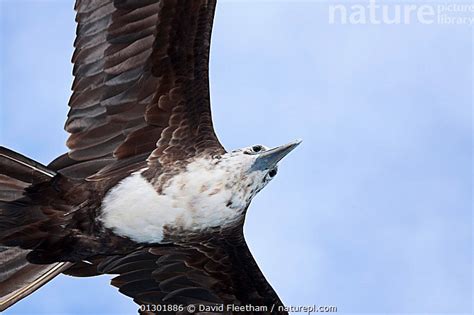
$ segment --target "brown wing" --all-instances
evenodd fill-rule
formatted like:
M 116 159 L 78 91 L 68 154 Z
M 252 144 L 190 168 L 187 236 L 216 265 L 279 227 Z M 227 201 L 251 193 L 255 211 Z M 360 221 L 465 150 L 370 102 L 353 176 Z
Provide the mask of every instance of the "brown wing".
M 0 312 L 32 293 L 43 285 L 66 269 L 71 264 L 65 263 L 58 263 L 46 265 L 40 265 L 29 263 L 26 257 L 31 251 L 22 249 L 18 247 L 8 247 L 0 246 Z M 4 236 L 10 227 L 12 222 L 17 218 L 24 220 L 28 216 L 29 210 L 17 208 L 21 211 L 9 213 L 6 206 L 9 202 L 22 198 L 25 192 L 31 185 L 50 180 L 55 174 L 42 165 L 17 153 L 0 146 L 0 239 Z
M 0 245 L 0 313 L 12 305 L 35 291 L 61 273 L 67 269 L 72 264 L 68 263 L 59 263 L 44 265 L 32 264 L 27 261 L 26 256 L 30 251 L 21 249 L 17 247 L 7 248 Z
M 81 178 L 92 174 L 106 166 L 110 169 L 124 169 L 144 160 L 154 151 L 150 159 L 158 159 L 162 163 L 209 151 L 223 152 L 214 132 L 211 119 L 208 74 L 208 64 L 211 32 L 216 0 L 76 0 L 78 27 L 73 58 L 75 79 L 72 87 L 73 93 L 69 103 L 71 107 L 65 128 L 71 134 L 67 142 L 70 152 L 53 163 L 52 167 Z
M 136 303 L 141 305 L 142 313 L 162 313 L 156 308 L 168 305 L 222 305 L 242 305 L 263 306 L 267 308 L 265 313 L 286 314 L 281 308 L 283 304 L 278 297 L 259 269 L 250 252 L 241 233 L 236 237 L 228 237 L 217 236 L 198 243 L 144 248 L 125 256 L 116 256 L 106 258 L 99 263 L 98 268 L 99 273 L 120 274 L 112 280 L 112 284 L 119 288 L 120 292 L 133 298 Z

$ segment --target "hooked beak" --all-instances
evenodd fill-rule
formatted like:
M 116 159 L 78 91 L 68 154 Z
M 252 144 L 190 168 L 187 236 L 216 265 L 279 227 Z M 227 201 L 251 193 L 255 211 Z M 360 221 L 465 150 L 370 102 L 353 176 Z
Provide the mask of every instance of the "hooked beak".
M 287 144 L 270 149 L 261 153 L 255 161 L 251 168 L 251 171 L 255 171 L 259 170 L 262 171 L 271 169 L 275 167 L 280 160 L 281 160 L 301 143 L 303 141 L 300 139 L 294 141 Z

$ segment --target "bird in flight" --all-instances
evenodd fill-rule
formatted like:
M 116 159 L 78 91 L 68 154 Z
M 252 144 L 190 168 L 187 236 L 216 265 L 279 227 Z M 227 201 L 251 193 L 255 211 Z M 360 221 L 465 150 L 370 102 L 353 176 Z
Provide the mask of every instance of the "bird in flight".
M 237 313 L 244 309 L 248 313 L 257 312 L 286 314 L 283 304 L 260 270 L 246 244 L 243 233 L 244 218 L 252 198 L 277 175 L 278 162 L 299 144 L 299 140 L 274 148 L 258 145 L 227 152 L 216 138 L 211 119 L 208 72 L 210 41 L 216 0 L 76 0 L 77 36 L 75 42 L 72 94 L 69 103 L 70 108 L 65 128 L 70 134 L 67 143 L 69 151 L 45 166 L 7 148 L 0 147 L 0 310 L 6 309 L 61 273 L 81 277 L 108 274 L 117 275 L 111 282 L 124 294 L 134 299 L 142 314 Z

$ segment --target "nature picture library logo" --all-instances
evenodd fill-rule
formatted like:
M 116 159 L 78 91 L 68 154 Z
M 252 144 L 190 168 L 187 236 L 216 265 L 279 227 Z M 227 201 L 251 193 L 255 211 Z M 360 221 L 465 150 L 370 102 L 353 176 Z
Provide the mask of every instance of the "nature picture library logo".
M 459 25 L 474 25 L 474 3 L 470 1 L 464 3 L 456 2 L 444 2 L 422 1 L 411 2 L 405 1 L 379 1 L 375 0 L 361 1 L 352 1 L 350 0 L 329 5 L 328 11 L 329 24 L 335 24 L 364 25 L 368 24 L 377 25 L 384 24 L 391 25 L 421 23 L 419 24 Z

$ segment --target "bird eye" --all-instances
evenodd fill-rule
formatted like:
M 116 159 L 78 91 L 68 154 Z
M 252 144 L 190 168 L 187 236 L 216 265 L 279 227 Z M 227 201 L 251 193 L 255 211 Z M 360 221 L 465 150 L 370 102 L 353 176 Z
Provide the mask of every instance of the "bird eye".
M 272 178 L 277 174 L 277 170 L 275 169 L 273 169 L 268 172 L 270 173 L 268 173 L 271 178 Z
M 219 160 L 220 158 L 221 160 L 221 156 L 219 155 L 215 155 L 211 158 Z
M 257 153 L 258 152 L 259 152 L 264 148 L 260 145 L 256 145 L 252 147 L 252 150 Z

